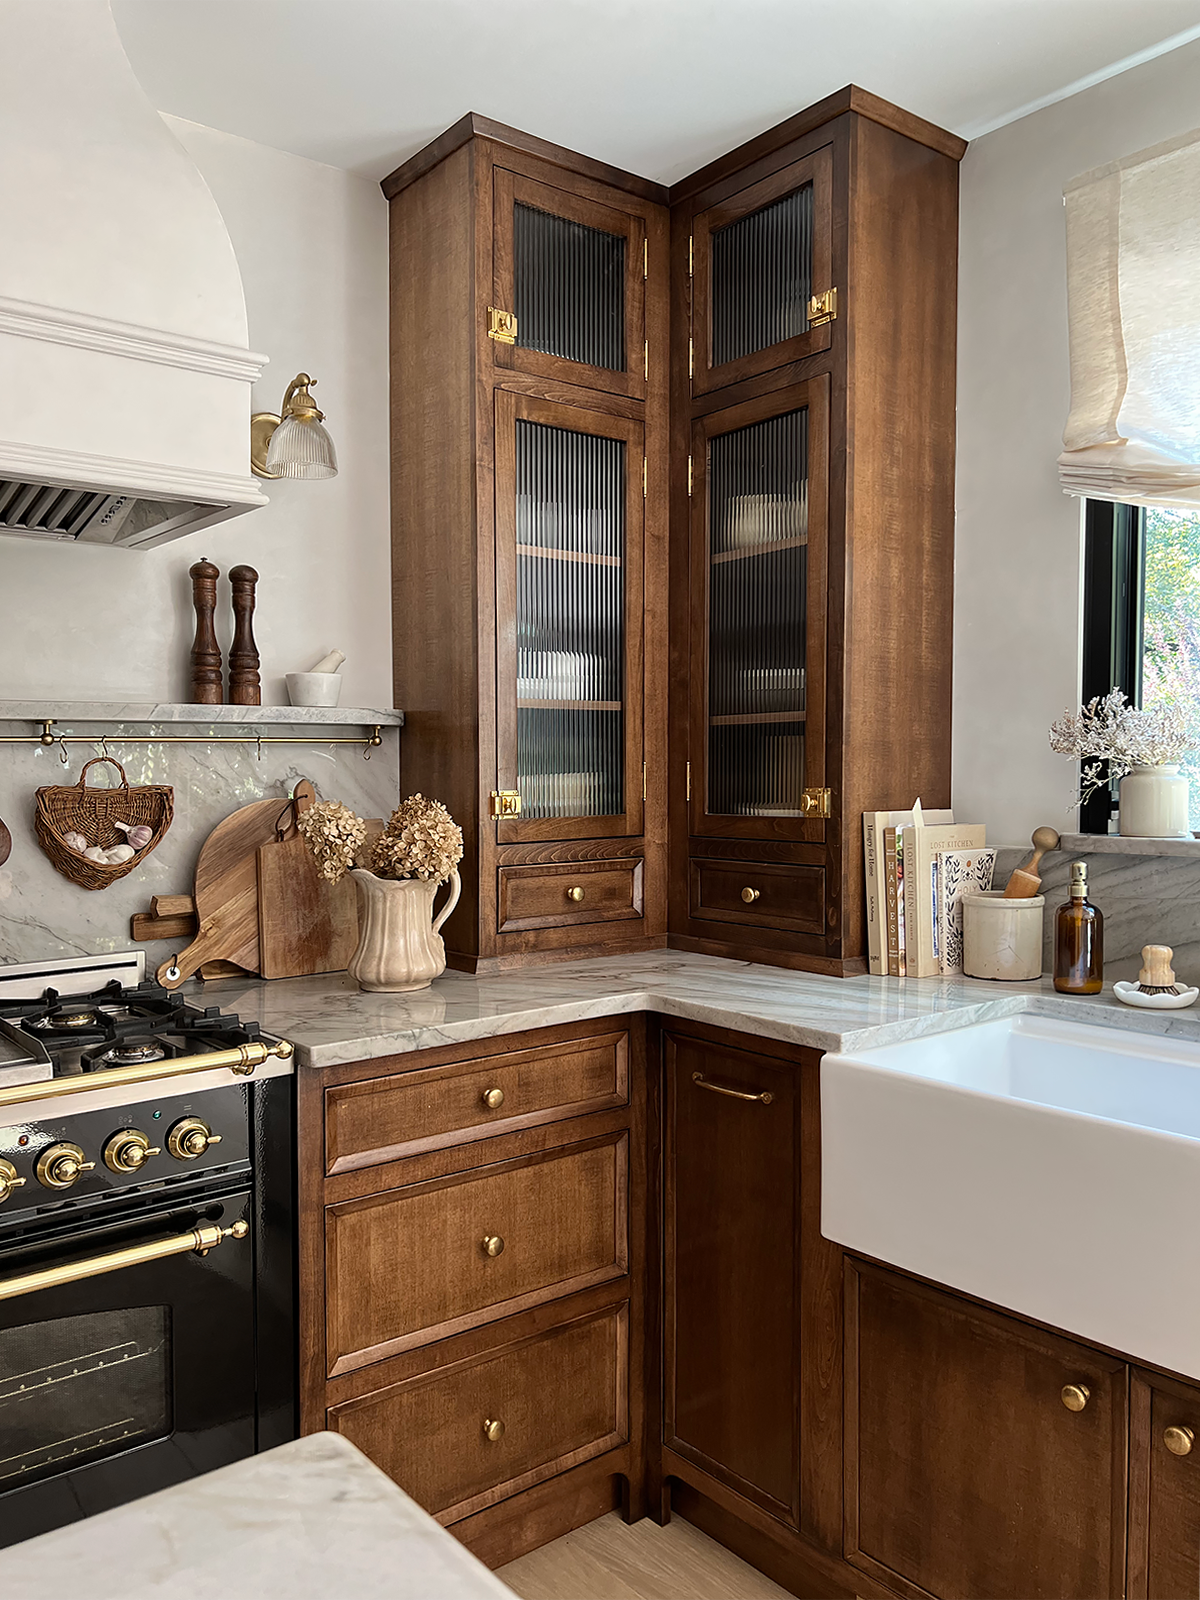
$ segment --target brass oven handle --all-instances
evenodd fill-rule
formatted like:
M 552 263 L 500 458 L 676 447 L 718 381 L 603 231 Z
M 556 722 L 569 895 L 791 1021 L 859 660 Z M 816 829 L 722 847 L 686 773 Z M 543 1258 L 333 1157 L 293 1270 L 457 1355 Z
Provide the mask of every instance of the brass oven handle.
M 709 1091 L 741 1100 L 769 1105 L 773 1102 L 773 1094 L 768 1091 L 754 1093 L 723 1086 L 705 1079 L 702 1073 L 695 1071 L 692 1075 L 692 1081 L 698 1086 Z
M 281 1040 L 269 1045 L 258 1041 L 208 1053 L 72 1075 L 48 1080 L 0 1088 L 0 1106 L 45 1099 L 228 1067 L 237 1075 L 248 1076 L 269 1058 L 290 1059 L 294 1048 L 288 1040 Z
M 203 1224 L 181 1235 L 130 1247 L 59 1267 L 53 1267 L 7 1279 L 0 1279 L 0 1300 L 7 1300 L 180 1254 L 192 1252 L 203 1255 L 227 1239 L 244 1239 L 249 1234 L 249 1223 L 240 1219 L 230 1227 L 222 1228 L 213 1224 Z

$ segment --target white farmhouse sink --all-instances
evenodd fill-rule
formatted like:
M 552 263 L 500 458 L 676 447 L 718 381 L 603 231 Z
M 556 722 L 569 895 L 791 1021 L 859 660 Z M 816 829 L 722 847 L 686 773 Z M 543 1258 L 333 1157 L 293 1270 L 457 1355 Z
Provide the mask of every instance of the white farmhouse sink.
M 822 1233 L 844 1246 L 1166 1368 L 1200 1379 L 1200 1045 L 1024 1014 L 903 1043 L 824 1057 L 822 1065 Z

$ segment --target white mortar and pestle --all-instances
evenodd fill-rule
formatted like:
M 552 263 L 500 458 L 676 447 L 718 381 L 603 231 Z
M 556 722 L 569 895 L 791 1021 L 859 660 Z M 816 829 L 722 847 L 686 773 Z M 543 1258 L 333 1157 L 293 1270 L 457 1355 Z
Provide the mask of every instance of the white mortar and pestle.
M 1044 897 L 1040 894 L 1041 880 L 1037 870 L 1044 854 L 1060 847 L 1059 832 L 1049 827 L 1038 827 L 1031 836 L 1035 852 L 1024 867 L 1015 868 L 1005 889 L 974 893 L 963 896 L 963 971 L 968 976 L 995 980 L 1028 981 L 1042 976 Z
M 335 649 L 324 656 L 307 672 L 287 673 L 285 679 L 291 705 L 296 707 L 333 708 L 339 704 L 342 681 L 337 671 L 347 658 L 343 653 Z

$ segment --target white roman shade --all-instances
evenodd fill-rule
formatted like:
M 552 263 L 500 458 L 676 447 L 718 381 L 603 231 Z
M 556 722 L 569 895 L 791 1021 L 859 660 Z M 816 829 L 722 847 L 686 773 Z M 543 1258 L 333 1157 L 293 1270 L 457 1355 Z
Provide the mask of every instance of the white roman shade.
M 1071 388 L 1071 406 L 1058 465 L 1065 493 L 1099 499 L 1200 508 L 1200 129 L 1080 176 L 1065 189 Z

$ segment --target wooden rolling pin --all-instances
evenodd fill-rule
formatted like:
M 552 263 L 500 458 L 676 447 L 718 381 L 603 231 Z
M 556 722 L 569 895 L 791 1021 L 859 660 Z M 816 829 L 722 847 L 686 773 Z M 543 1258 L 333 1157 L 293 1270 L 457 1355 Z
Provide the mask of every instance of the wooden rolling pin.
M 1014 870 L 1004 891 L 1003 899 L 1034 898 L 1041 891 L 1041 879 L 1037 869 L 1044 854 L 1060 847 L 1060 834 L 1051 827 L 1043 826 L 1033 832 L 1031 840 L 1034 847 L 1034 853 L 1024 867 L 1019 867 Z

